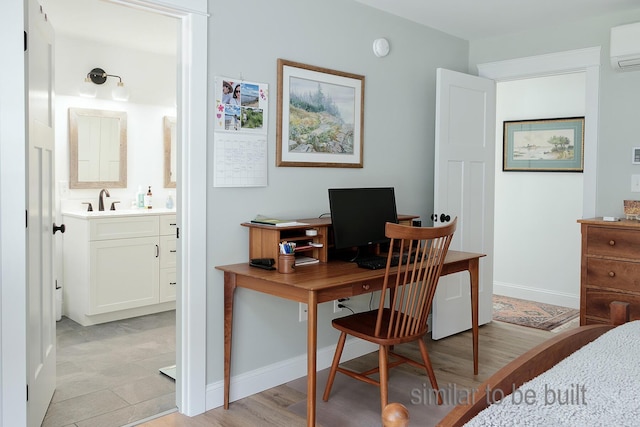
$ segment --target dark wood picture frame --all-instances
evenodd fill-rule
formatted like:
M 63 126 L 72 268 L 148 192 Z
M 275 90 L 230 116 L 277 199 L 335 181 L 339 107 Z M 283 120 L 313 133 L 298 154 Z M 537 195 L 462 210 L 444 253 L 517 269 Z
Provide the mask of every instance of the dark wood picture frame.
M 294 62 L 278 58 L 278 82 L 276 144 L 276 166 L 363 168 L 364 85 L 365 76 Z

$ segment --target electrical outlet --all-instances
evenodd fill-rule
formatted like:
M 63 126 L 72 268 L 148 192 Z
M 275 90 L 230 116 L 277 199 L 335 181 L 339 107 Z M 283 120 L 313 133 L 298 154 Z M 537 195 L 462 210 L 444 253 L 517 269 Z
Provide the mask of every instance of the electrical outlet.
M 640 175 L 632 175 L 631 186 L 631 192 L 640 192 Z
M 60 197 L 64 199 L 68 198 L 69 196 L 69 186 L 68 181 L 61 180 L 60 182 L 59 180 L 59 189 Z
M 333 311 L 334 313 L 338 313 L 342 311 L 342 308 L 341 308 L 337 306 L 343 302 L 337 301 L 339 300 L 334 300 Z
M 301 303 L 299 303 L 299 322 L 303 322 L 308 320 L 308 313 L 307 304 Z

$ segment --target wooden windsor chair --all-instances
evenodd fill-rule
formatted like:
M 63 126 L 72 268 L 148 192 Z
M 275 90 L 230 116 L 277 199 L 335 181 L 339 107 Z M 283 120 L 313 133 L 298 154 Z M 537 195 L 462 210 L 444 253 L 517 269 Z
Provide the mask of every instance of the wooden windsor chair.
M 334 319 L 331 325 L 341 331 L 323 397 L 323 401 L 327 401 L 337 372 L 380 387 L 381 406 L 383 410 L 388 402 L 388 370 L 405 362 L 425 370 L 441 405 L 442 400 L 424 339 L 428 331 L 427 321 L 444 261 L 457 224 L 457 217 L 447 225 L 440 227 L 415 227 L 390 223 L 386 224 L 385 232 L 390 241 L 389 251 L 382 290 L 378 309 Z M 339 366 L 347 334 L 379 345 L 379 362 L 377 367 L 364 372 L 356 372 Z M 393 346 L 414 341 L 418 342 L 422 359 L 422 363 L 394 352 Z M 399 256 L 400 260 L 397 267 L 391 267 L 391 260 L 394 255 Z M 379 372 L 379 381 L 370 376 Z M 390 361 L 388 356 L 392 356 L 396 360 Z

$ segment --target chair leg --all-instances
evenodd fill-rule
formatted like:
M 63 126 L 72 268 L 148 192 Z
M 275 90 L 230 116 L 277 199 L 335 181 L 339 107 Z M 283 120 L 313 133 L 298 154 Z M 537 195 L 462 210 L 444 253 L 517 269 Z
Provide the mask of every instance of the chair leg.
M 328 401 L 329 396 L 335 377 L 345 343 L 347 334 L 346 332 L 342 332 L 339 338 L 333 360 L 329 375 L 323 396 L 323 401 Z
M 381 410 L 384 410 L 388 402 L 388 349 L 386 346 L 380 345 L 379 350 L 379 376 L 380 382 Z
M 426 344 L 423 339 L 418 339 L 420 349 L 423 361 L 425 365 L 425 369 L 430 380 L 432 387 L 438 396 L 438 404 L 441 405 L 442 403 L 442 397 L 440 393 L 439 394 L 439 389 L 435 375 L 429 358 Z

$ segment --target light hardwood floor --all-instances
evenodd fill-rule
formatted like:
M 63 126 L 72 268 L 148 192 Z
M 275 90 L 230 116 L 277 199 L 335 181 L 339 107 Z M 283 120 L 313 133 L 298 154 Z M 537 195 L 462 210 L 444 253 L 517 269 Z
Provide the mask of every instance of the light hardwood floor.
M 473 376 L 471 333 L 469 331 L 437 341 L 426 339 L 430 356 L 439 384 L 455 384 L 459 387 L 475 388 L 500 368 L 518 356 L 554 335 L 550 332 L 495 321 L 480 327 L 479 375 Z M 305 420 L 289 411 L 287 407 L 306 398 L 305 394 L 292 389 L 285 384 L 231 403 L 229 410 L 216 408 L 194 417 L 187 417 L 176 412 L 147 422 L 141 425 L 145 427 L 201 427 L 222 426 L 226 427 L 265 426 L 305 426 Z M 377 362 L 377 353 L 372 353 L 353 360 L 344 364 L 356 369 L 361 365 L 369 367 Z M 402 347 L 403 352 L 419 359 L 419 350 L 417 345 L 408 344 Z M 411 366 L 404 364 L 394 369 L 414 370 Z

